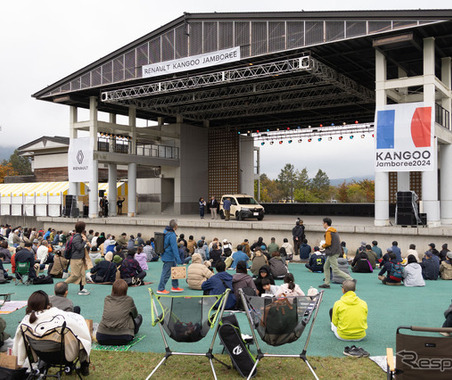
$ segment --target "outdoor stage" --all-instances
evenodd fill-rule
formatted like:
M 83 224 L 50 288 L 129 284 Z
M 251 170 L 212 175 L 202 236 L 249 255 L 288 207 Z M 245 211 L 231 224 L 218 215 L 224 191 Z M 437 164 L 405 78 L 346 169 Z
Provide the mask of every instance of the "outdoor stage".
M 278 215 L 266 215 L 263 221 L 250 220 L 240 221 L 226 221 L 219 218 L 215 220 L 210 219 L 210 214 L 202 220 L 196 215 L 173 216 L 169 215 L 143 215 L 135 218 L 123 217 L 116 217 L 89 219 L 38 217 L 38 223 L 46 229 L 50 227 L 65 231 L 72 230 L 77 220 L 82 220 L 86 222 L 86 229 L 100 232 L 111 233 L 118 236 L 123 232 L 136 235 L 140 231 L 145 239 L 152 237 L 154 233 L 162 231 L 172 217 L 177 219 L 179 227 L 177 231 L 178 234 L 184 233 L 187 239 L 190 234 L 197 240 L 204 235 L 208 242 L 217 236 L 220 240 L 228 239 L 234 246 L 242 242 L 246 237 L 252 244 L 260 235 L 268 245 L 271 237 L 275 237 L 278 244 L 282 243 L 283 238 L 292 239 L 291 231 L 295 224 L 296 216 Z M 348 248 L 353 250 L 359 247 L 362 241 L 369 243 L 373 240 L 377 240 L 382 249 L 390 247 L 393 240 L 398 241 L 402 251 L 408 249 L 409 244 L 416 244 L 418 251 L 422 252 L 428 249 L 428 244 L 433 242 L 440 248 L 443 243 L 448 243 L 452 232 L 452 226 L 438 227 L 403 227 L 399 226 L 375 227 L 373 218 L 332 216 L 333 227 L 337 228 L 342 241 L 346 242 Z M 298 216 L 304 220 L 308 242 L 311 246 L 315 246 L 323 239 L 324 231 L 322 224 L 322 216 Z

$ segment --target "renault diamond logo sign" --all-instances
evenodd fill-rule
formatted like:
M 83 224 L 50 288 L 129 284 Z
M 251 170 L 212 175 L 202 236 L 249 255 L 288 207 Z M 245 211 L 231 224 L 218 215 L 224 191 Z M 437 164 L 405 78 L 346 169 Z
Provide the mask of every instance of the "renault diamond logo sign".
M 80 165 L 83 163 L 84 157 L 82 150 L 78 150 L 76 157 L 77 161 Z

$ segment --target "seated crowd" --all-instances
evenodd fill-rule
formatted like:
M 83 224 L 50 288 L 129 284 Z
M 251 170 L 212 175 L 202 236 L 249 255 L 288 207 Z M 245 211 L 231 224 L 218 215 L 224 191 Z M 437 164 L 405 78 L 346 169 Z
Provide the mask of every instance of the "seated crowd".
M 152 262 L 163 261 L 163 266 L 157 294 L 169 294 L 165 287 L 170 277 L 172 266 L 186 265 L 186 283 L 190 289 L 200 291 L 207 295 L 219 295 L 231 289 L 225 309 L 242 309 L 239 288 L 246 294 L 267 297 L 287 297 L 306 296 L 289 269 L 288 263 L 296 256 L 304 260 L 306 269 L 314 273 L 323 273 L 328 280 L 320 288 L 329 288 L 329 282 L 341 284 L 343 295 L 330 310 L 331 328 L 336 338 L 346 341 L 361 341 L 367 334 L 367 303 L 356 296 L 356 280 L 351 280 L 350 273 L 371 273 L 378 268 L 378 278 L 385 285 L 425 286 L 427 280 L 452 279 L 452 254 L 445 243 L 439 252 L 432 242 L 425 254 L 419 254 L 413 243 L 403 252 L 396 241 L 383 253 L 376 240 L 370 244 L 362 243 L 356 251 L 347 249 L 346 243 L 339 240 L 329 218 L 325 218 L 325 241 L 319 242 L 312 250 L 305 236 L 299 240 L 296 248 L 284 237 L 281 247 L 273 236 L 267 246 L 262 236 L 252 243 L 246 239 L 234 247 L 228 240 L 215 238 L 210 242 L 203 236 L 198 240 L 191 234 L 186 241 L 185 234 L 176 235 L 177 223 L 173 220 L 166 226 L 162 252 L 158 252 L 154 238 L 144 240 L 141 233 L 129 236 L 123 232 L 117 239 L 114 235 L 85 230 L 85 222 L 77 222 L 74 230 L 67 233 L 50 228 L 46 231 L 1 226 L 0 234 L 0 283 L 14 279 L 3 267 L 3 263 L 11 263 L 12 272 L 19 282 L 25 277 L 18 270 L 19 266 L 26 268 L 28 280 L 33 284 L 41 277 L 61 278 L 50 297 L 43 291 L 34 292 L 29 298 L 26 315 L 17 329 L 13 351 L 19 356 L 21 365 L 25 360 L 24 343 L 20 331 L 22 325 L 35 329 L 37 325 L 59 314 L 68 326 L 78 323 L 80 345 L 76 356 L 81 360 L 83 373 L 89 373 L 89 355 L 91 347 L 91 336 L 82 320 L 80 307 L 67 298 L 69 283 L 79 284 L 78 295 L 89 295 L 86 283 L 112 285 L 111 295 L 105 297 L 102 317 L 95 336 L 99 343 L 105 345 L 124 345 L 130 343 L 138 332 L 143 320 L 132 298 L 127 295 L 128 287 L 142 285 Z M 343 353 L 350 356 L 367 356 L 366 350 L 353 346 Z M 172 279 L 171 292 L 183 292 L 178 280 Z M 445 326 L 451 326 L 452 311 L 448 308 Z

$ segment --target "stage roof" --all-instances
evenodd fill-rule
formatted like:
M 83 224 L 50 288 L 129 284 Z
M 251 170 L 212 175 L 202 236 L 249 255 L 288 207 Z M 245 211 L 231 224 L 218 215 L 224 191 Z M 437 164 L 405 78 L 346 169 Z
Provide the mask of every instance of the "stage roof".
M 388 59 L 388 78 L 396 78 L 400 68 L 409 76 L 422 75 L 422 39 L 428 37 L 435 37 L 437 74 L 440 78 L 440 59 L 452 56 L 452 10 L 392 10 L 386 11 L 269 12 L 243 13 L 204 13 L 184 15 L 34 94 L 37 99 L 88 108 L 90 95 L 99 97 L 99 110 L 127 115 L 127 105 L 137 106 L 137 117 L 154 120 L 160 117 L 166 122 L 175 122 L 178 115 L 188 123 L 233 128 L 240 130 L 267 128 L 272 130 L 277 128 L 360 121 L 367 122 L 374 118 L 375 49 L 382 51 Z M 240 46 L 240 61 L 197 70 L 150 78 L 142 78 L 142 66 L 216 51 Z M 300 67 L 301 59 L 310 66 Z M 418 88 L 411 88 L 409 92 L 418 92 Z M 224 80 L 226 72 L 230 80 Z

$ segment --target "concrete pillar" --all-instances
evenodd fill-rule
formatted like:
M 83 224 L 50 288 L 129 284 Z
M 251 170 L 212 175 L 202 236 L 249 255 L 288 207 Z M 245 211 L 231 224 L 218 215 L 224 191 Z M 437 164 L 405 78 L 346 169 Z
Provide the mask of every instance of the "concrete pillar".
M 440 161 L 441 173 L 440 171 L 441 178 L 440 185 L 441 203 L 440 207 L 441 217 L 441 225 L 452 225 L 452 159 L 452 145 L 442 145 L 440 152 Z
M 89 193 L 89 217 L 94 218 L 98 217 L 98 165 L 98 161 L 93 159 L 93 179 L 89 183 L 90 192 Z M 90 121 L 89 133 L 92 140 L 94 153 L 97 151 L 97 132 L 98 125 L 97 98 L 93 95 L 90 99 Z
M 432 159 L 434 162 L 432 171 L 426 171 L 422 172 L 422 194 L 423 210 L 427 215 L 427 224 L 430 226 L 436 226 L 440 225 L 440 207 L 438 199 L 438 167 L 437 162 L 438 158 L 437 149 L 437 141 L 435 136 Z M 424 96 L 424 102 L 427 106 L 430 104 L 434 106 L 435 102 L 435 46 L 434 37 L 424 38 L 423 57 L 423 64 L 424 84 L 423 88 Z
M 137 147 L 136 149 L 137 144 L 137 140 L 136 121 L 136 108 L 131 106 L 129 106 L 129 121 L 131 140 L 130 144 L 129 153 L 132 154 L 136 155 L 137 153 Z
M 451 66 L 451 57 L 446 57 L 441 59 L 441 80 L 450 91 L 452 88 L 452 82 L 451 75 L 452 77 Z M 452 97 L 443 97 L 441 106 L 449 112 L 449 128 L 452 128 L 451 114 L 452 108 Z
M 136 215 L 136 194 L 137 172 L 137 167 L 136 163 L 129 163 L 128 168 L 128 216 L 131 217 L 135 217 Z
M 78 112 L 77 107 L 71 106 L 70 107 L 70 124 L 69 135 L 70 139 L 72 139 L 77 138 L 78 134 L 77 130 L 75 127 L 76 122 L 77 124 Z M 69 195 L 73 195 L 78 196 L 78 183 L 74 182 L 69 182 L 68 196 Z
M 385 226 L 389 225 L 389 172 L 375 172 L 375 218 L 374 222 L 375 226 Z M 376 107 L 377 109 L 381 108 L 387 104 L 387 100 L 386 93 L 384 89 L 384 83 L 387 78 L 387 65 L 385 56 L 379 51 L 375 49 L 376 85 Z
M 108 191 L 109 211 L 109 215 L 112 216 L 116 216 L 117 214 L 116 202 L 117 200 L 117 168 L 116 164 L 110 164 L 112 163 L 108 164 Z

